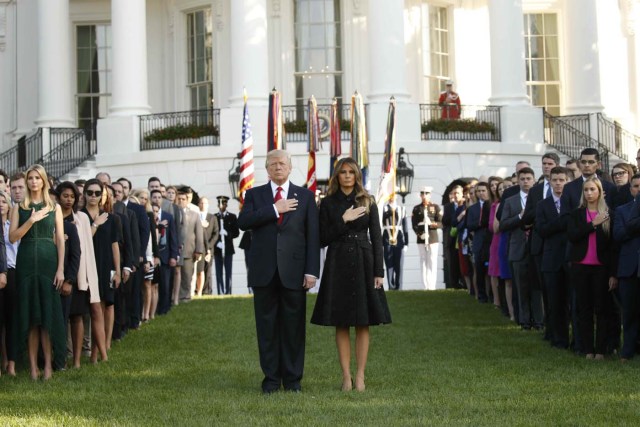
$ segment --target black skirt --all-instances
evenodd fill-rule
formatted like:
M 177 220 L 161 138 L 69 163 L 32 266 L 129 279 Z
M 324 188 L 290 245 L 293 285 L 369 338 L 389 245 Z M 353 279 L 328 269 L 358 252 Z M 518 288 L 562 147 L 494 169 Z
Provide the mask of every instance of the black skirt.
M 90 310 L 90 298 L 89 291 L 82 291 L 77 288 L 77 286 L 73 286 L 73 291 L 71 295 L 71 300 L 69 312 L 69 316 L 76 316 L 88 314 Z

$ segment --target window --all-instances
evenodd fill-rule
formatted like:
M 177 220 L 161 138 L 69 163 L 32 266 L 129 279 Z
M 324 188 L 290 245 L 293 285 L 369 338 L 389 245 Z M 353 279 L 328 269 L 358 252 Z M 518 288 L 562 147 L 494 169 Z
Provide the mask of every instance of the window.
M 192 110 L 206 109 L 212 107 L 213 99 L 213 88 L 212 79 L 213 75 L 212 50 L 212 43 L 213 39 L 212 30 L 212 20 L 211 9 L 206 9 L 187 14 L 188 48 L 188 87 L 190 95 L 190 106 Z
M 445 82 L 451 78 L 449 39 L 450 35 L 449 31 L 448 12 L 446 7 L 441 7 L 425 4 L 423 4 L 423 29 L 422 33 L 423 37 L 423 66 L 425 83 L 424 88 L 425 92 L 424 99 L 435 101 L 439 95 L 445 88 Z
M 112 51 L 111 28 L 110 24 L 97 24 L 95 25 L 80 25 L 76 27 L 77 95 L 76 93 L 78 126 L 86 131 L 88 138 L 92 140 L 96 140 L 96 132 L 97 120 L 106 116 L 110 107 L 111 97 L 111 77 Z
M 296 101 L 297 105 L 305 105 L 310 96 L 314 95 L 319 104 L 331 104 L 332 98 L 336 97 L 341 103 L 342 95 L 342 68 L 341 51 L 342 40 L 341 31 L 340 0 L 296 0 L 294 4 L 295 28 L 295 69 Z
M 525 43 L 526 71 L 527 90 L 533 106 L 545 107 L 548 112 L 555 116 L 560 115 L 560 85 L 559 52 L 557 15 L 553 13 L 534 13 L 524 15 Z

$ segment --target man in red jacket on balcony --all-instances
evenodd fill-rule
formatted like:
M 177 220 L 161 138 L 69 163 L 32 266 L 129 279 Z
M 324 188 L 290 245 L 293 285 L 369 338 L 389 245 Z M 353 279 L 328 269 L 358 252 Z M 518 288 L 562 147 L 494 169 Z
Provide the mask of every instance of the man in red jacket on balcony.
M 460 118 L 461 108 L 460 98 L 457 92 L 453 91 L 452 87 L 453 85 L 453 81 L 449 80 L 446 83 L 446 90 L 441 93 L 438 101 L 438 105 L 442 106 L 441 118 L 447 120 L 455 120 Z

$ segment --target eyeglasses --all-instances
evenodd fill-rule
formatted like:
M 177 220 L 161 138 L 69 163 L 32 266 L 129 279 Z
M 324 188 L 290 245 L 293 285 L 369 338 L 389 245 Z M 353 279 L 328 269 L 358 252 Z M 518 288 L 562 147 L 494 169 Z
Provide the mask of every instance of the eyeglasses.
M 620 171 L 618 172 L 614 172 L 612 175 L 612 177 L 617 178 L 615 177 L 620 177 L 628 173 L 627 171 Z
M 101 197 L 102 193 L 102 191 L 101 190 L 91 191 L 93 190 L 88 190 L 84 193 L 89 196 Z
M 580 163 L 583 165 L 593 165 L 597 163 L 597 161 L 595 160 L 580 160 Z

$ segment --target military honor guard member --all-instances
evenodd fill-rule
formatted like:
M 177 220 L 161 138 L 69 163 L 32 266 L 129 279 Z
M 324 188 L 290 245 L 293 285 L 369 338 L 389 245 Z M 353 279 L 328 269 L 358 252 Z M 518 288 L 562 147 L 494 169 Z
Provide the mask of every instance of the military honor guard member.
M 239 236 L 239 230 L 236 215 L 227 211 L 229 197 L 225 196 L 217 196 L 219 212 L 215 214 L 218 224 L 219 236 L 214 248 L 214 255 L 218 296 L 223 294 L 230 295 L 232 292 L 232 268 L 233 256 L 235 252 L 233 242 L 233 240 Z M 224 271 L 224 281 L 223 278 L 223 269 Z
M 420 192 L 422 203 L 415 206 L 412 213 L 412 227 L 417 236 L 417 243 L 419 251 L 423 286 L 428 290 L 435 290 L 437 278 L 437 264 L 439 243 L 439 239 L 437 230 L 442 227 L 442 213 L 439 205 L 431 202 L 431 194 L 434 187 L 426 186 Z
M 397 204 L 394 193 L 388 203 L 384 205 L 382 215 L 383 234 L 382 235 L 383 242 L 384 258 L 387 274 L 387 281 L 389 290 L 400 290 L 402 286 L 403 261 L 405 249 L 409 243 L 406 208 Z

